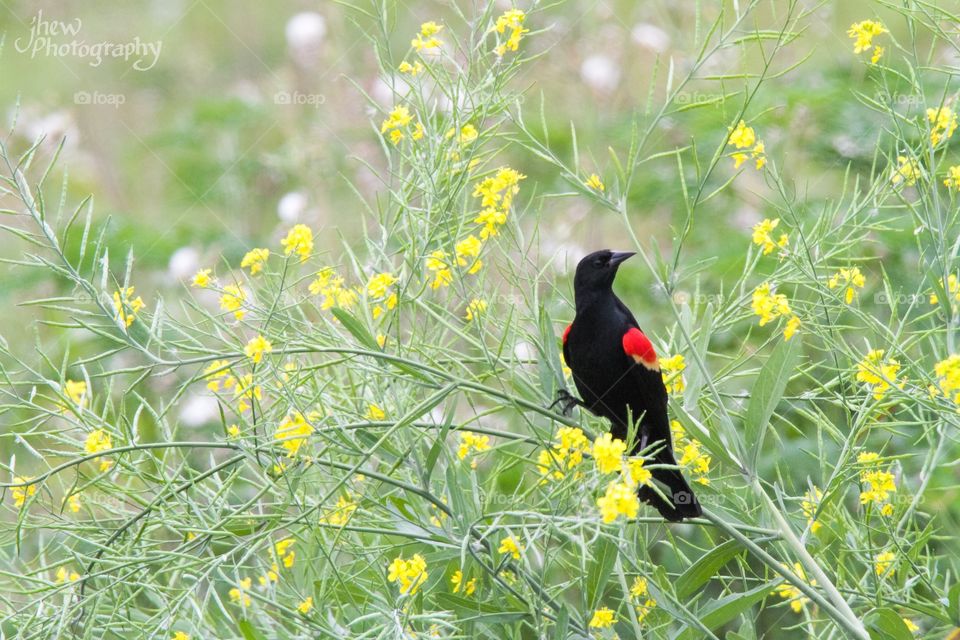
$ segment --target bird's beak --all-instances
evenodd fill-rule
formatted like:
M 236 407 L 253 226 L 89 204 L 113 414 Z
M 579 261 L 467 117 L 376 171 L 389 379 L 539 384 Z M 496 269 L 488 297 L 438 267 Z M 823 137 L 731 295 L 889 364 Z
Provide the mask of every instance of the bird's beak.
M 610 261 L 611 266 L 617 266 L 626 260 L 635 255 L 635 252 L 613 252 L 611 256 Z

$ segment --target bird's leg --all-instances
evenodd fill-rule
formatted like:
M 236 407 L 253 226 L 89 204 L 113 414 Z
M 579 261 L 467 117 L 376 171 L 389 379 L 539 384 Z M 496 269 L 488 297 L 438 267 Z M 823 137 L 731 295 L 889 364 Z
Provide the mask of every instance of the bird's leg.
M 557 393 L 557 399 L 547 408 L 552 410 L 555 406 L 560 405 L 560 410 L 563 415 L 569 415 L 574 406 L 580 406 L 589 409 L 583 401 L 569 393 L 566 389 L 560 388 Z

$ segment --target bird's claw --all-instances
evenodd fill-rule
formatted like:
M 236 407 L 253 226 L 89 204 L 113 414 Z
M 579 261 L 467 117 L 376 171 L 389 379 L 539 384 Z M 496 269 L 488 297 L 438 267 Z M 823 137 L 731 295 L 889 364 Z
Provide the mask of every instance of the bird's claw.
M 580 400 L 571 394 L 565 389 L 562 388 L 558 390 L 556 399 L 549 407 L 551 410 L 559 404 L 561 414 L 568 417 L 574 407 L 581 404 Z

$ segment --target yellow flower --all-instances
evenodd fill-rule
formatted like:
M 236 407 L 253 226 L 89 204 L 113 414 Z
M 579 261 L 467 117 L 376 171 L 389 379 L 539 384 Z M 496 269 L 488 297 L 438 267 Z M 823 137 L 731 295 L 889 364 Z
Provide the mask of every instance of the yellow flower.
M 303 224 L 298 224 L 290 229 L 286 237 L 281 240 L 281 244 L 284 248 L 284 254 L 288 256 L 292 254 L 297 254 L 300 258 L 301 262 L 305 261 L 311 254 L 314 248 L 313 239 L 313 234 L 310 228 Z
M 800 613 L 809 600 L 797 587 L 790 583 L 784 582 L 777 587 L 773 593 L 781 597 L 786 600 L 790 600 L 791 609 L 796 613 Z M 801 580 L 807 582 L 812 586 L 816 586 L 816 579 L 807 580 L 801 563 L 794 563 L 793 569 L 796 576 Z M 786 565 L 783 566 L 786 570 Z
M 461 267 L 468 268 L 467 273 L 472 275 L 476 273 L 482 268 L 483 264 L 479 258 L 482 248 L 482 241 L 471 234 L 466 238 L 458 242 L 455 246 L 456 263 Z
M 31 484 L 26 486 L 14 487 L 11 490 L 11 494 L 14 501 L 14 505 L 18 508 L 22 508 L 25 503 L 27 498 L 36 494 L 36 485 Z M 12 479 L 14 484 L 23 484 L 29 481 L 28 479 L 20 476 L 16 476 Z
M 365 417 L 367 420 L 374 421 L 380 421 L 385 419 L 386 415 L 385 411 L 375 403 L 370 403 L 366 412 Z
M 126 327 L 130 327 L 141 310 L 145 308 L 145 304 L 140 296 L 134 297 L 135 287 L 129 287 L 124 291 L 115 291 L 113 295 L 113 301 L 115 310 L 117 314 L 117 320 Z
M 807 490 L 801 503 L 801 509 L 805 517 L 812 533 L 816 534 L 822 526 L 820 522 L 816 519 L 816 515 L 823 496 L 822 491 L 814 485 L 813 490 Z
M 71 582 L 75 582 L 79 580 L 80 576 L 77 572 L 70 570 L 63 566 L 62 566 L 57 569 L 56 576 L 56 582 L 61 583 L 69 581 Z
M 489 436 L 483 435 L 478 435 L 469 431 L 460 431 L 460 442 L 458 448 L 457 455 L 460 460 L 464 460 L 469 455 L 471 450 L 477 453 L 481 453 L 490 449 L 490 440 Z M 476 459 L 471 459 L 471 468 L 476 468 L 477 464 Z
M 237 378 L 232 380 L 228 378 L 228 383 L 232 381 L 234 390 L 234 396 L 238 401 L 238 411 L 243 412 L 250 408 L 250 400 L 262 400 L 262 388 L 258 385 L 254 385 L 253 374 L 245 374 Z
M 64 395 L 79 409 L 85 408 L 88 398 L 87 389 L 87 383 L 83 381 L 66 380 L 62 390 Z M 61 404 L 61 410 L 64 411 L 68 408 Z
M 442 250 L 436 250 L 430 254 L 425 263 L 427 269 L 433 273 L 434 281 L 429 285 L 433 289 L 448 286 L 453 281 L 453 276 L 448 259 L 448 253 Z
M 852 24 L 847 33 L 850 38 L 854 39 L 854 53 L 857 54 L 870 49 L 873 45 L 872 41 L 874 37 L 889 32 L 879 21 L 864 20 L 860 22 Z
M 178 631 L 174 633 L 174 634 L 171 640 L 191 640 L 191 636 L 184 632 Z
M 271 568 L 264 575 L 259 577 L 258 581 L 261 586 L 266 586 L 271 583 L 279 581 L 279 568 L 277 563 L 272 563 Z
M 457 144 L 462 147 L 468 145 L 476 140 L 479 136 L 479 132 L 473 124 L 467 124 L 463 126 L 458 135 L 456 128 L 452 128 L 448 130 L 445 136 L 446 139 L 452 139 L 455 135 Z M 455 159 L 459 159 L 458 155 Z
M 605 186 L 598 175 L 594 173 L 590 175 L 590 176 L 584 183 L 588 188 L 602 192 L 605 191 Z
M 907 186 L 914 186 L 921 174 L 918 162 L 915 160 L 902 155 L 897 157 L 898 166 L 894 170 L 891 177 L 891 183 L 895 185 L 904 184 Z
M 644 485 L 649 485 L 652 478 L 652 474 L 649 470 L 645 468 L 645 460 L 639 456 L 635 458 L 630 458 L 626 466 L 626 470 L 628 474 L 625 480 L 628 485 L 635 486 L 639 484 Z
M 307 418 L 300 411 L 294 411 L 283 419 L 275 430 L 274 439 L 281 442 L 281 446 L 287 450 L 287 457 L 294 457 L 307 440 L 315 431 L 314 427 L 309 423 Z M 319 416 L 310 415 L 309 418 L 312 419 Z
M 273 349 L 271 342 L 267 340 L 261 335 L 259 335 L 255 338 L 251 339 L 247 344 L 244 350 L 245 355 L 253 360 L 253 362 L 259 364 L 262 360 L 264 353 L 271 353 Z
M 584 453 L 589 453 L 590 449 L 589 441 L 581 429 L 574 427 L 563 427 L 558 430 L 556 443 L 551 450 L 541 450 L 538 457 L 538 469 L 545 483 L 548 479 L 559 480 L 565 478 L 565 472 L 574 468 L 582 462 Z
M 340 495 L 334 509 L 325 513 L 321 518 L 320 522 L 336 526 L 343 526 L 347 524 L 355 511 L 357 510 L 357 504 L 351 500 L 346 496 Z
M 857 366 L 856 380 L 867 385 L 872 392 L 874 399 L 881 400 L 893 384 L 900 388 L 904 387 L 905 381 L 897 382 L 897 376 L 901 366 L 896 359 L 884 359 L 885 350 L 880 349 L 874 349 L 869 351 L 862 361 Z
M 589 628 L 608 628 L 613 626 L 616 619 L 614 611 L 605 606 L 595 610 L 589 624 Z
M 383 334 L 377 334 L 376 339 L 378 346 L 382 349 L 385 345 L 387 341 L 387 336 Z
M 955 165 L 948 168 L 947 177 L 944 179 L 943 183 L 947 188 L 960 191 L 960 165 Z
M 685 382 L 682 374 L 685 369 L 685 360 L 683 354 L 677 354 L 673 356 L 665 358 L 659 358 L 659 363 L 664 384 L 669 394 L 681 394 L 685 389 Z
M 413 116 L 406 107 L 402 105 L 398 105 L 388 114 L 388 118 L 383 121 L 381 127 L 381 133 L 389 131 L 393 129 L 399 129 L 405 127 L 412 122 Z
M 427 579 L 428 575 L 426 561 L 420 554 L 416 554 L 411 558 L 406 560 L 399 556 L 392 561 L 388 568 L 388 581 L 399 583 L 401 595 L 414 595 Z
M 905 625 L 910 632 L 915 634 L 920 631 L 920 627 L 914 623 L 911 619 L 904 617 L 902 619 Z
M 71 494 L 68 498 L 68 506 L 72 513 L 77 513 L 81 510 L 81 502 L 79 494 Z
M 874 51 L 871 57 L 871 64 L 877 64 L 883 55 L 885 51 L 884 47 L 878 46 L 874 47 Z
M 752 242 L 756 245 L 762 247 L 762 251 L 763 255 L 768 255 L 777 248 L 784 248 L 788 242 L 788 238 L 787 234 L 781 234 L 776 241 L 773 237 L 773 232 L 779 224 L 780 218 L 775 219 L 765 219 L 753 226 Z
M 866 452 L 859 455 L 857 461 L 862 468 L 859 474 L 859 478 L 861 485 L 860 503 L 863 505 L 874 504 L 878 506 L 881 514 L 889 517 L 893 512 L 893 505 L 889 503 L 889 495 L 897 491 L 894 475 L 887 470 L 882 470 L 878 468 L 879 456 L 873 452 Z
M 212 362 L 204 371 L 207 387 L 210 391 L 217 392 L 221 389 L 221 379 L 226 378 L 228 382 L 223 386 L 229 388 L 233 383 L 233 378 L 230 376 L 228 368 L 230 364 L 228 360 L 217 360 Z
M 770 282 L 765 282 L 755 289 L 752 296 L 752 309 L 754 313 L 760 317 L 760 327 L 782 316 L 788 316 L 792 314 L 787 297 L 782 294 L 774 293 Z
M 648 595 L 648 582 L 645 577 L 637 576 L 634 580 L 630 589 L 630 597 L 638 599 Z
M 95 454 L 112 448 L 112 440 L 110 434 L 101 428 L 90 433 L 87 437 L 85 443 L 85 452 L 88 454 Z M 96 458 L 100 463 L 100 472 L 105 471 L 111 467 L 112 462 L 104 458 Z
M 265 261 L 269 258 L 270 252 L 268 248 L 255 248 L 245 254 L 241 262 L 241 268 L 249 268 L 250 274 L 254 275 L 262 271 Z
M 466 321 L 472 321 L 477 317 L 485 312 L 487 308 L 487 303 L 481 299 L 473 298 L 467 306 L 465 315 Z
M 754 128 L 746 126 L 744 120 L 740 120 L 736 128 L 730 130 L 728 144 L 732 144 L 738 149 L 742 149 L 754 146 L 756 139 Z
M 635 518 L 639 510 L 639 502 L 635 486 L 620 481 L 611 481 L 607 486 L 605 495 L 596 500 L 603 523 L 610 523 L 616 520 L 618 516 L 622 515 L 629 519 Z
M 251 599 L 247 592 L 249 591 L 252 585 L 252 579 L 248 577 L 240 581 L 237 587 L 230 589 L 228 594 L 232 603 L 237 604 L 242 604 L 243 607 L 249 607 L 251 604 Z
M 453 593 L 459 593 L 462 587 L 465 596 L 470 596 L 475 592 L 477 579 L 475 578 L 468 580 L 465 584 L 463 581 L 463 572 L 458 568 L 451 577 L 451 583 L 453 587 Z
M 226 285 L 223 289 L 219 302 L 221 310 L 234 313 L 235 319 L 239 321 L 242 320 L 246 312 L 242 307 L 246 299 L 246 295 L 240 287 L 236 285 Z
M 895 554 L 891 551 L 886 551 L 876 555 L 874 559 L 874 568 L 877 576 L 882 576 L 887 573 L 887 571 L 893 563 L 896 558 Z
M 622 469 L 623 459 L 623 455 L 626 450 L 626 444 L 621 440 L 613 438 L 611 434 L 608 432 L 595 439 L 592 449 L 592 453 L 598 469 L 600 473 L 605 474 L 618 472 Z
M 375 275 L 367 282 L 367 292 L 370 297 L 374 299 L 379 299 L 386 296 L 391 286 L 397 282 L 397 278 L 388 272 L 384 272 Z
M 313 597 L 308 597 L 297 605 L 297 609 L 301 614 L 306 615 L 312 610 L 313 606 Z
M 689 439 L 683 444 L 681 457 L 678 463 L 679 466 L 688 468 L 695 474 L 699 476 L 697 480 L 700 484 L 707 485 L 710 480 L 706 477 L 709 471 L 712 458 L 702 450 L 702 444 L 696 439 Z
M 291 550 L 291 547 L 297 542 L 292 538 L 286 538 L 279 541 L 275 544 L 275 552 L 278 558 L 279 556 L 285 568 L 290 568 L 293 566 L 295 559 L 295 551 Z
M 934 365 L 934 373 L 938 378 L 935 390 L 943 393 L 945 397 L 954 402 L 960 411 L 960 355 L 954 354 Z
M 191 286 L 198 288 L 206 288 L 210 286 L 212 279 L 211 277 L 212 269 L 201 269 L 196 272 L 191 281 Z
M 795 334 L 799 330 L 801 323 L 797 316 L 792 316 L 787 322 L 783 333 L 785 341 L 789 341 Z
M 847 304 L 851 304 L 856 293 L 856 289 L 862 289 L 865 285 L 865 278 L 857 266 L 850 268 L 842 268 L 837 272 L 831 276 L 828 282 L 828 288 L 833 289 L 840 287 L 846 287 L 844 299 Z
M 321 309 L 326 310 L 336 306 L 341 308 L 348 309 L 354 305 L 359 298 L 358 290 L 345 287 L 343 278 L 335 273 L 331 268 L 327 267 L 317 272 L 315 280 L 310 283 L 309 288 L 310 294 L 322 296 Z
M 950 107 L 946 106 L 937 109 L 931 108 L 926 109 L 927 118 L 931 125 L 931 144 L 936 147 L 942 140 L 951 138 L 958 125 L 957 116 Z
M 240 427 L 236 424 L 232 424 L 227 427 L 227 433 L 229 437 L 234 438 L 238 437 L 240 434 Z
M 510 36 L 503 42 L 495 47 L 495 53 L 501 57 L 508 51 L 517 51 L 521 40 L 524 34 L 530 31 L 522 27 L 526 17 L 523 11 L 516 9 L 505 11 L 497 20 L 493 30 L 500 34 L 504 34 L 508 28 L 511 30 Z
M 420 61 L 416 61 L 412 64 L 402 61 L 397 70 L 401 73 L 408 74 L 415 77 L 424 70 L 423 66 Z
M 498 552 L 502 554 L 509 554 L 514 560 L 519 560 L 524 547 L 518 543 L 516 539 L 512 536 L 508 536 L 501 539 Z
M 505 224 L 513 199 L 519 192 L 519 184 L 526 176 L 508 167 L 500 167 L 494 176 L 489 177 L 475 184 L 472 196 L 481 199 L 481 210 L 474 222 L 483 226 L 480 233 L 482 239 L 497 235 L 499 231 L 499 227 Z

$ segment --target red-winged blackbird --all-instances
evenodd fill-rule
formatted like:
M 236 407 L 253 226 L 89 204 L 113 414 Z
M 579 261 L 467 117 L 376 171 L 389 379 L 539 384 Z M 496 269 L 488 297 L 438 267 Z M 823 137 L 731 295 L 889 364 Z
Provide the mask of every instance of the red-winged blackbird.
M 668 414 L 668 398 L 654 348 L 629 310 L 613 292 L 612 287 L 619 265 L 635 253 L 604 250 L 589 254 L 578 263 L 574 281 L 576 315 L 563 334 L 563 354 L 582 399 L 577 399 L 562 389 L 558 400 L 566 411 L 575 404 L 612 421 L 611 435 L 626 441 L 630 420 L 639 421 L 636 440 L 630 450 L 634 454 L 652 445 L 657 447 L 653 462 L 665 465 L 675 465 Z M 648 486 L 640 486 L 639 498 L 657 509 L 666 520 L 676 521 L 701 515 L 701 508 L 693 492 L 678 469 L 651 469 L 666 496 L 673 499 L 670 504 Z

